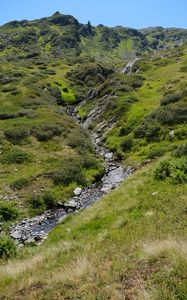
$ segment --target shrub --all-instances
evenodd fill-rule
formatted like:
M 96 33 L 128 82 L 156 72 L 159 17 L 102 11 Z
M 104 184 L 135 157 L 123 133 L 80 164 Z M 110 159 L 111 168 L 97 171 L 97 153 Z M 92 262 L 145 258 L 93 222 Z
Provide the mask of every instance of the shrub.
M 154 175 L 155 179 L 159 180 L 163 180 L 169 177 L 172 179 L 173 183 L 177 184 L 180 183 L 186 183 L 187 181 L 187 158 L 185 157 L 186 158 L 174 159 L 176 160 L 173 159 L 169 161 L 167 160 L 162 161 L 159 165 L 155 170 Z
M 187 121 L 186 120 L 187 110 L 186 105 L 180 105 L 182 106 L 172 107 L 173 106 L 161 107 L 159 108 L 149 116 L 150 120 L 156 120 L 161 123 L 159 124 L 167 125 L 171 125 L 180 124 Z
M 120 130 L 118 136 L 120 136 L 120 137 L 128 135 L 131 131 L 131 128 L 127 127 L 124 127 L 120 128 Z
M 175 184 L 179 184 L 186 183 L 187 181 L 187 173 L 186 175 L 184 171 L 179 169 L 180 170 L 175 170 L 175 172 L 173 172 L 172 177 L 173 181 Z
M 152 159 L 162 156 L 164 153 L 165 152 L 164 149 L 151 149 L 147 156 L 148 159 Z
M 180 128 L 176 130 L 175 133 L 176 138 L 180 140 L 185 140 L 187 137 L 187 129 L 183 128 Z
M 159 125 L 159 124 L 153 122 L 152 124 L 151 122 L 147 128 L 146 135 L 145 134 L 147 142 L 158 141 L 160 137 L 160 129 L 161 129 Z
M 183 72 L 187 72 L 187 66 L 184 66 L 180 68 L 180 71 Z
M 127 139 L 126 139 L 121 143 L 121 147 L 124 153 L 125 152 L 131 151 L 133 144 L 133 140 L 129 138 Z
M 167 160 L 163 160 L 165 161 L 161 161 L 158 167 L 155 169 L 154 174 L 154 178 L 157 180 L 163 180 L 170 176 L 172 171 L 172 168 L 170 162 Z
M 99 164 L 97 160 L 91 156 L 87 156 L 89 155 L 85 156 L 85 155 L 81 157 L 81 163 L 83 167 L 87 169 L 91 168 L 94 169 L 92 168 L 97 168 Z
M 140 79 L 133 81 L 132 84 L 133 89 L 134 88 L 138 88 L 142 86 L 143 85 L 143 81 Z
M 145 139 L 149 142 L 154 141 L 158 141 L 160 137 L 160 132 L 161 128 L 158 122 L 156 121 L 151 120 L 147 119 L 146 121 L 139 126 L 134 130 L 134 134 L 135 138 L 147 138 Z
M 68 140 L 67 145 L 71 147 L 72 148 L 77 148 L 83 150 L 87 150 L 92 151 L 93 149 L 92 143 L 89 137 L 88 137 L 86 133 L 82 132 L 73 132 L 73 134 L 68 137 Z
M 17 209 L 14 204 L 5 202 L 0 202 L 0 220 L 3 221 L 9 221 L 13 220 L 17 218 L 19 214 Z
M 183 144 L 185 145 L 178 146 L 173 152 L 173 156 L 178 157 L 187 156 L 187 144 Z
M 5 164 L 20 164 L 33 161 L 31 155 L 19 149 L 12 149 L 3 154 L 2 159 L 1 157 L 1 162 Z
M 23 188 L 28 186 L 30 182 L 29 180 L 24 178 L 19 178 L 21 179 L 15 180 L 15 181 L 10 184 L 12 185 L 10 185 L 12 189 L 19 190 Z
M 67 185 L 71 183 L 76 182 L 77 184 L 84 185 L 86 182 L 85 178 L 81 169 L 81 164 L 74 159 L 72 160 L 65 160 L 62 165 L 62 167 L 58 172 L 54 174 L 53 179 L 55 184 L 58 185 L 63 184 Z
M 0 234 L 0 258 L 8 258 L 12 256 L 15 256 L 16 254 L 16 246 L 13 240 L 9 237 L 4 234 Z
M 102 84 L 104 81 L 108 76 L 109 75 L 113 73 L 113 70 L 109 68 L 99 65 L 101 64 L 91 63 L 87 63 L 85 64 L 76 66 L 75 68 L 67 73 L 67 77 L 74 83 L 80 86 L 84 85 L 84 83 L 89 87 L 94 87 L 99 84 Z
M 39 127 L 35 127 L 32 131 L 32 132 L 38 141 L 43 141 L 43 142 L 47 141 L 51 139 L 55 136 L 60 136 L 62 132 L 62 127 L 58 125 L 43 125 Z
M 50 191 L 46 191 L 43 195 L 42 197 L 47 209 L 51 209 L 55 207 L 56 207 L 57 203 L 54 193 L 53 193 Z
M 166 97 L 162 99 L 160 104 L 163 106 L 164 105 L 171 104 L 169 103 L 174 103 L 180 100 L 182 95 L 180 94 L 182 93 L 178 93 L 176 94 L 170 94 L 166 96 Z
M 49 88 L 51 89 L 49 90 L 52 97 L 54 97 L 58 105 L 64 105 L 65 103 L 65 102 L 62 96 L 60 89 L 57 87 L 51 87 L 53 88 Z
M 11 142 L 13 144 L 20 144 L 23 140 L 29 136 L 29 131 L 23 128 L 18 128 L 14 127 L 16 128 L 11 128 L 4 131 L 4 134 L 7 140 Z
M 44 211 L 45 207 L 44 201 L 42 197 L 42 196 L 37 194 L 33 194 L 29 200 L 29 202 L 32 208 L 34 209 L 38 209 L 42 208 Z
M 64 89 L 63 87 L 63 92 L 66 93 L 70 92 L 69 91 L 67 87 L 65 87 Z

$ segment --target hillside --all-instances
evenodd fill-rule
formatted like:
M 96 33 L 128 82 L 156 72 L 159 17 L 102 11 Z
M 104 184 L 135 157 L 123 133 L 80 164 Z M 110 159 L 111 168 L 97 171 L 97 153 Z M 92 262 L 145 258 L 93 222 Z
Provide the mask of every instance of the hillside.
M 186 269 L 187 265 L 186 223 L 187 195 L 187 30 L 183 29 L 155 27 L 138 30 L 119 26 L 112 28 L 101 25 L 95 27 L 90 24 L 81 24 L 73 17 L 56 12 L 53 16 L 33 21 L 13 21 L 0 27 L 0 213 L 0 299 L 121 299 L 186 300 L 187 291 Z

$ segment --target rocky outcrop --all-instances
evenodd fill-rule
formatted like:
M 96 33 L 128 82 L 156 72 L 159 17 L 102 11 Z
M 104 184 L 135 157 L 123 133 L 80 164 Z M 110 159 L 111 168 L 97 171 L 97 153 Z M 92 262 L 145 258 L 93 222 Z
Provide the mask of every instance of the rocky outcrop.
M 130 74 L 132 71 L 133 67 L 136 63 L 136 62 L 140 60 L 140 58 L 136 58 L 134 59 L 127 63 L 127 64 L 123 69 L 121 72 L 123 74 Z

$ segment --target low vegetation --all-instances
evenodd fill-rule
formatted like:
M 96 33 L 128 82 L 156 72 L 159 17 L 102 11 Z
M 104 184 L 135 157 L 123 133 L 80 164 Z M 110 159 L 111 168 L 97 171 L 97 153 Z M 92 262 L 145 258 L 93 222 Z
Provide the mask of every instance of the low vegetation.
M 187 83 L 187 31 L 180 29 L 164 29 L 160 27 L 144 29 L 140 31 L 121 27 L 109 28 L 103 25 L 93 27 L 90 22 L 84 25 L 79 23 L 74 17 L 62 15 L 58 12 L 50 17 L 33 21 L 14 21 L 0 27 L 0 94 L 1 98 L 0 123 L 0 299 L 112 299 L 122 299 L 185 300 L 187 293 L 186 287 L 187 249 L 186 241 L 187 157 L 187 126 L 186 121 Z M 101 143 L 114 153 L 114 158 L 123 164 L 134 168 L 133 174 L 126 179 L 118 189 L 107 195 L 90 207 L 75 214 L 70 215 L 50 233 L 48 239 L 38 246 L 33 242 L 19 248 L 9 236 L 9 226 L 26 218 L 40 214 L 49 209 L 55 209 L 74 195 L 73 190 L 78 187 L 86 187 L 99 181 L 105 173 L 103 162 L 94 151 L 90 133 L 98 135 Z M 69 115 L 75 105 L 81 122 L 87 120 L 85 129 Z M 124 66 L 135 57 L 140 58 L 125 74 L 121 72 Z

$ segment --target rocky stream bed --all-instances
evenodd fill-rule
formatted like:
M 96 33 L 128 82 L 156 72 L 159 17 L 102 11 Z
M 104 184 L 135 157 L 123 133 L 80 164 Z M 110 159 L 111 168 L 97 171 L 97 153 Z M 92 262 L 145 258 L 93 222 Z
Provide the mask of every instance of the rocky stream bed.
M 104 195 L 110 192 L 114 189 L 119 186 L 122 181 L 131 174 L 133 168 L 129 167 L 125 170 L 124 170 L 121 162 L 116 160 L 112 152 L 110 152 L 101 145 L 101 141 L 100 134 L 95 133 L 91 135 L 94 146 L 95 146 L 95 152 L 103 158 L 105 170 L 105 174 L 99 182 L 95 183 L 88 187 L 83 189 L 78 188 L 75 192 L 75 196 L 67 203 L 63 204 L 59 203 L 59 208 L 53 210 L 49 210 L 38 216 L 32 218 L 28 218 L 23 220 L 18 225 L 13 225 L 10 229 L 10 233 L 11 237 L 15 239 L 20 246 L 28 243 L 35 242 L 40 243 L 47 238 L 48 233 L 58 224 L 64 220 L 69 214 L 75 213 L 82 209 L 84 209 L 89 206 L 94 202 L 99 199 Z M 75 109 L 66 112 L 70 115 L 75 119 L 80 122 L 77 118 Z M 87 127 L 88 121 L 81 125 Z

